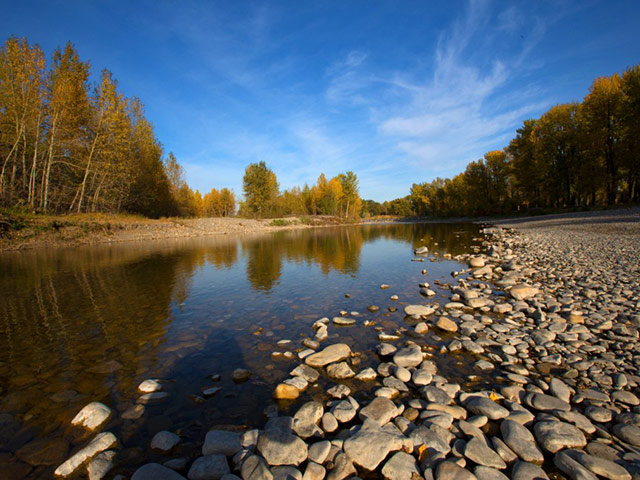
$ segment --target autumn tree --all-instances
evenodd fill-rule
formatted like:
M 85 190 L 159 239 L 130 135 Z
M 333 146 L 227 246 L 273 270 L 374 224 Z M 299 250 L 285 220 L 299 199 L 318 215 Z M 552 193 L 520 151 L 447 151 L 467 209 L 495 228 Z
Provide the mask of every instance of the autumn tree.
M 264 161 L 251 164 L 246 168 L 243 180 L 243 191 L 245 198 L 245 204 L 249 214 L 261 217 L 267 216 L 273 207 L 277 196 L 279 187 L 275 173 L 267 167 Z

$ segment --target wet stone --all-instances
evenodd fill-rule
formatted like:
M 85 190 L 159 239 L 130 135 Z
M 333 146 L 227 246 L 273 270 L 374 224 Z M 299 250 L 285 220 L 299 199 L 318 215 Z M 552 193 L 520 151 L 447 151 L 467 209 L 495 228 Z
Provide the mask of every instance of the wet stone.
M 185 480 L 185 477 L 174 471 L 164 466 L 157 463 L 148 463 L 137 469 L 131 478 L 131 480 Z
M 307 445 L 297 436 L 278 430 L 268 430 L 260 435 L 257 446 L 258 450 L 269 465 L 298 465 L 307 459 Z
M 393 360 L 395 364 L 401 367 L 415 367 L 421 364 L 423 360 L 422 352 L 419 348 L 415 347 L 410 347 L 408 348 L 404 348 L 400 350 L 394 354 Z
M 50 439 L 44 438 L 34 440 L 20 448 L 16 453 L 17 458 L 24 462 L 34 466 L 45 465 L 57 465 L 65 459 L 69 449 L 69 445 L 64 439 Z
M 194 461 L 189 470 L 187 477 L 190 480 L 202 480 L 219 479 L 226 474 L 231 472 L 226 457 L 222 454 L 214 454 L 199 457 Z
M 72 425 L 80 425 L 90 430 L 94 430 L 106 422 L 110 417 L 112 413 L 111 409 L 102 403 L 98 402 L 91 402 L 81 409 L 80 411 L 71 421 Z
M 544 456 L 537 446 L 533 434 L 527 428 L 516 422 L 509 420 L 503 420 L 500 427 L 503 441 L 524 461 L 540 464 L 544 461 Z
M 339 379 L 345 379 L 350 378 L 355 376 L 355 373 L 346 362 L 340 362 L 328 365 L 326 369 L 327 370 L 327 374 L 330 378 Z
M 180 437 L 172 432 L 164 431 L 159 431 L 152 439 L 150 445 L 151 449 L 166 453 L 172 450 L 180 441 Z
M 305 363 L 312 367 L 323 367 L 332 363 L 339 362 L 348 358 L 351 354 L 351 349 L 347 344 L 334 344 L 326 347 L 322 351 L 312 354 L 305 358 Z
M 587 444 L 584 434 L 576 427 L 570 424 L 558 421 L 544 421 L 537 422 L 534 426 L 535 437 L 543 448 L 549 452 L 554 453 L 564 448 L 583 447 Z
M 226 456 L 232 456 L 242 449 L 241 438 L 240 433 L 221 430 L 211 430 L 206 434 L 204 443 L 202 450 L 203 455 L 222 454 Z

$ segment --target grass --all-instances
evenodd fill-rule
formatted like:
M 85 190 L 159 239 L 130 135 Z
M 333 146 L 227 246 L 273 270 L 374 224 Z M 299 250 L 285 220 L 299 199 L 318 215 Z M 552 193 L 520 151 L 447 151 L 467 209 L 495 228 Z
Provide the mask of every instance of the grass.
M 280 219 L 274 219 L 268 224 L 271 226 L 282 227 L 284 226 L 295 225 L 296 223 L 297 222 L 283 219 L 278 218 Z

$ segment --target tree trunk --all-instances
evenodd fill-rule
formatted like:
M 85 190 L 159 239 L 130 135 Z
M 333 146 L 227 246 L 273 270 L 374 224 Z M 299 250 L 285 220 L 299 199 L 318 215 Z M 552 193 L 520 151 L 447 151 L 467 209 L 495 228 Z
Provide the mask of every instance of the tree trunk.
M 99 136 L 100 136 L 100 129 L 102 124 L 103 112 L 101 111 L 98 125 L 94 139 L 90 151 L 85 171 L 83 180 L 81 186 L 80 197 L 78 202 L 77 213 L 80 213 L 84 196 L 87 179 L 89 174 L 92 160 Z
M 49 152 L 45 175 L 43 177 L 43 182 L 44 188 L 42 202 L 42 206 L 43 212 L 46 212 L 48 207 L 48 199 L 50 176 L 51 166 L 53 162 L 54 152 L 55 133 L 57 120 L 58 118 L 59 112 L 56 112 L 52 123 L 51 130 L 51 136 L 49 148 Z
M 13 145 L 11 150 L 4 160 L 3 166 L 0 172 L 0 197 L 4 192 L 4 176 L 6 169 L 6 167 L 11 157 L 17 148 L 19 142 L 21 138 L 23 128 L 21 127 L 17 135 L 16 140 Z

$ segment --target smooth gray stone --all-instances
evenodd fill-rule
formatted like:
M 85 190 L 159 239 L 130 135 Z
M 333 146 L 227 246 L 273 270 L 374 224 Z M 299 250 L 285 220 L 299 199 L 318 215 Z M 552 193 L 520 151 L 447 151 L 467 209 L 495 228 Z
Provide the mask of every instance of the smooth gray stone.
M 520 461 L 518 461 L 514 466 L 512 470 L 511 479 L 514 480 L 549 480 L 549 478 L 541 467 L 532 463 Z
M 180 437 L 172 432 L 164 431 L 160 431 L 153 437 L 150 445 L 151 449 L 160 451 L 164 453 L 168 452 L 176 446 L 180 441 Z
M 185 477 L 172 470 L 157 463 L 148 463 L 137 469 L 131 478 L 131 480 L 186 480 Z
M 353 463 L 369 471 L 373 471 L 387 456 L 390 452 L 401 450 L 407 438 L 400 434 L 395 434 L 381 428 L 374 420 L 366 419 L 359 431 L 344 442 L 344 450 Z
M 226 474 L 231 472 L 226 457 L 222 454 L 214 454 L 212 455 L 207 455 L 197 458 L 191 466 L 187 475 L 188 480 L 215 480 L 219 479 Z
M 404 452 L 397 452 L 386 462 L 382 469 L 382 475 L 387 480 L 411 480 L 415 478 L 415 476 L 420 476 L 420 472 L 414 457 Z
M 300 364 L 290 372 L 290 375 L 295 376 L 299 376 L 305 379 L 308 383 L 312 383 L 317 381 L 320 375 L 318 371 L 311 367 L 305 364 Z
M 553 462 L 556 467 L 574 480 L 598 480 L 596 475 L 595 475 L 577 461 L 573 459 L 566 453 L 563 451 L 557 453 L 554 457 Z
M 427 449 L 439 452 L 446 456 L 451 450 L 451 448 L 448 441 L 433 431 L 423 426 L 420 426 L 411 432 L 409 436 L 412 441 L 413 441 L 414 447 L 418 447 L 423 444 Z
M 305 362 L 308 366 L 315 367 L 323 367 L 329 364 L 342 361 L 350 357 L 351 353 L 351 350 L 349 346 L 343 343 L 326 346 L 322 351 L 310 355 L 305 358 Z
M 323 480 L 326 475 L 326 471 L 325 467 L 317 463 L 310 461 L 308 463 L 303 476 L 303 480 Z
M 241 441 L 241 437 L 239 433 L 220 430 L 210 430 L 206 435 L 202 450 L 203 455 L 222 454 L 226 456 L 232 456 L 242 449 Z
M 544 421 L 537 422 L 534 426 L 535 437 L 544 449 L 551 453 L 555 453 L 564 448 L 583 447 L 588 443 L 583 433 L 576 427 L 568 423 L 557 421 Z
M 592 455 L 580 450 L 565 450 L 564 453 L 581 464 L 594 474 L 613 480 L 631 480 L 631 474 L 623 467 L 611 461 Z
M 347 400 L 343 400 L 338 403 L 332 408 L 331 412 L 336 418 L 340 423 L 345 423 L 351 421 L 355 416 L 357 412 L 356 408 Z
M 538 464 L 542 464 L 544 460 L 544 456 L 536 445 L 533 434 L 525 427 L 518 423 L 511 420 L 503 420 L 501 427 L 501 432 L 503 440 L 520 458 L 526 462 L 530 462 Z
M 241 475 L 244 480 L 273 480 L 273 476 L 263 458 L 257 455 L 250 455 L 243 463 L 241 469 Z
M 472 438 L 465 446 L 463 454 L 470 460 L 477 464 L 498 469 L 506 469 L 506 463 L 502 460 L 498 454 L 481 441 L 476 438 Z
M 327 440 L 311 444 L 308 448 L 308 459 L 319 464 L 323 464 L 327 458 L 329 454 L 331 447 L 331 442 Z
M 563 401 L 569 403 L 571 396 L 571 390 L 567 384 L 555 377 L 550 380 L 549 385 L 549 389 L 552 394 Z
M 274 480 L 303 480 L 303 475 L 297 468 L 289 466 L 278 466 L 272 468 L 271 471 L 273 475 Z
M 420 388 L 420 393 L 424 399 L 432 403 L 437 403 L 446 405 L 451 403 L 452 399 L 447 392 L 437 387 L 430 385 Z
M 360 410 L 359 416 L 362 421 L 368 418 L 373 420 L 381 426 L 387 423 L 399 414 L 398 408 L 396 406 L 391 400 L 382 397 L 378 397 L 373 400 L 365 407 Z
M 269 465 L 298 465 L 307 459 L 308 451 L 307 446 L 303 440 L 296 436 L 279 430 L 267 430 L 259 436 L 257 447 L 258 450 Z
M 510 480 L 507 476 L 498 470 L 485 466 L 479 465 L 475 467 L 473 472 L 475 476 L 476 476 L 478 480 Z
M 455 463 L 451 461 L 444 461 L 438 464 L 436 471 L 435 480 L 477 480 L 476 476 L 467 470 L 461 467 Z
M 304 404 L 297 411 L 293 418 L 293 429 L 297 435 L 303 438 L 307 438 L 322 433 L 317 426 L 319 423 L 324 413 L 324 407 L 318 402 L 312 401 Z
M 404 348 L 395 353 L 393 357 L 393 362 L 397 365 L 401 367 L 416 367 L 422 363 L 423 359 L 422 351 L 417 347 L 407 347 L 409 348 Z
M 640 428 L 633 425 L 623 424 L 616 424 L 612 429 L 612 433 L 623 441 L 635 446 L 640 446 Z
M 509 415 L 509 410 L 499 405 L 495 402 L 488 398 L 479 396 L 471 396 L 465 403 L 465 408 L 474 414 L 479 415 L 484 415 L 491 420 L 497 420 L 505 418 Z
M 549 395 L 538 393 L 531 393 L 525 397 L 525 403 L 536 410 L 543 411 L 550 411 L 555 410 L 568 411 L 572 410 L 570 404 L 556 397 Z

